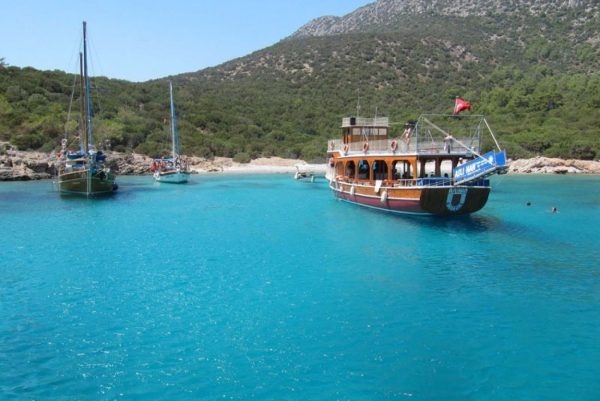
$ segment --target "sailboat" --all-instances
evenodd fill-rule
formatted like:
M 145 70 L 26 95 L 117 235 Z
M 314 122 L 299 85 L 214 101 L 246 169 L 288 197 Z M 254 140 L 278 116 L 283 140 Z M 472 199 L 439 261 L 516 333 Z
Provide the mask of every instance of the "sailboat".
M 152 164 L 152 168 L 154 179 L 159 182 L 174 183 L 187 183 L 190 175 L 186 161 L 181 159 L 180 150 L 180 146 L 179 135 L 177 129 L 173 96 L 173 89 L 172 82 L 169 80 L 170 98 L 170 108 L 172 153 L 170 158 L 165 158 L 155 159 Z
M 61 195 L 72 195 L 91 196 L 112 194 L 118 187 L 115 180 L 115 175 L 104 164 L 106 157 L 101 150 L 95 150 L 93 138 L 90 93 L 90 82 L 87 69 L 87 56 L 86 23 L 84 20 L 83 25 L 83 53 L 79 53 L 80 69 L 81 97 L 81 118 L 78 150 L 69 150 L 67 137 L 63 139 L 59 156 L 57 186 Z

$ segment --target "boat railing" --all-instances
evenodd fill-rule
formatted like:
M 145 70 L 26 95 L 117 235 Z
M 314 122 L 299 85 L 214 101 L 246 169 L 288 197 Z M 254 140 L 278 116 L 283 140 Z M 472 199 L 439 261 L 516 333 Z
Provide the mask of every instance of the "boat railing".
M 337 151 L 344 154 L 377 152 L 386 152 L 400 154 L 446 154 L 453 155 L 468 156 L 479 147 L 479 143 L 473 143 L 469 138 L 469 142 L 465 139 L 461 140 L 462 144 L 466 142 L 471 145 L 471 149 L 465 149 L 465 147 L 455 144 L 450 141 L 429 141 L 425 142 L 409 141 L 408 143 L 398 138 L 392 138 L 381 140 L 373 140 L 366 142 L 357 142 L 346 144 L 343 143 L 342 139 L 333 139 L 328 142 L 328 151 L 333 152 Z
M 417 147 L 417 153 L 422 154 L 444 154 L 469 155 L 475 152 L 479 149 L 479 141 L 474 142 L 471 138 L 466 138 L 462 139 L 456 139 L 463 144 L 467 143 L 470 148 L 466 148 L 463 146 L 458 144 L 458 142 L 451 140 L 431 140 L 418 142 Z
M 333 139 L 328 142 L 328 151 L 332 152 L 337 151 L 344 154 L 355 153 L 381 152 L 400 153 L 415 153 L 417 149 L 416 143 L 404 143 L 402 140 L 398 139 L 371 140 L 367 142 L 357 142 L 346 144 L 345 145 L 341 139 Z

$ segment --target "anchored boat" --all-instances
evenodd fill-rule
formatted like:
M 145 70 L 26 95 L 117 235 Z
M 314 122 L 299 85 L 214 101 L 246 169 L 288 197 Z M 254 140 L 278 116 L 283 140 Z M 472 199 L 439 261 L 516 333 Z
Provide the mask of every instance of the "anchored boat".
M 83 22 L 83 53 L 80 52 L 81 119 L 79 137 L 78 150 L 69 150 L 69 143 L 67 137 L 63 139 L 58 161 L 58 171 L 57 184 L 59 192 L 64 195 L 81 195 L 85 196 L 104 195 L 113 193 L 118 187 L 115 180 L 115 176 L 105 164 L 106 156 L 94 147 L 90 95 L 90 82 L 87 69 L 87 55 L 86 22 Z
M 175 112 L 175 107 L 173 97 L 173 91 L 172 82 L 169 80 L 170 98 L 171 138 L 172 146 L 172 154 L 170 158 L 165 158 L 155 159 L 152 164 L 152 168 L 154 179 L 159 182 L 174 183 L 187 183 L 190 175 L 186 161 L 181 159 L 180 152 L 180 146 L 179 135 L 177 130 Z
M 424 115 L 417 120 L 406 123 L 403 132 L 396 137 L 389 137 L 390 125 L 387 117 L 370 118 L 352 117 L 342 119 L 342 138 L 330 140 L 328 144 L 329 163 L 327 177 L 331 189 L 337 198 L 360 205 L 391 212 L 421 215 L 462 215 L 476 212 L 485 206 L 491 189 L 488 176 L 507 173 L 506 152 L 500 148 L 489 125 L 484 117 L 479 115 Z M 487 129 L 498 149 L 480 155 L 482 130 Z

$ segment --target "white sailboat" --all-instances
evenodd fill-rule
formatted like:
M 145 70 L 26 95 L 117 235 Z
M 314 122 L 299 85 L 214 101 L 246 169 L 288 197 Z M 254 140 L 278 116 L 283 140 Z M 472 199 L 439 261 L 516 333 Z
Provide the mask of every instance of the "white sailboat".
M 159 182 L 172 183 L 187 183 L 189 178 L 190 173 L 188 169 L 187 162 L 181 158 L 180 151 L 180 144 L 176 121 L 172 82 L 169 80 L 170 96 L 171 130 L 172 153 L 170 158 L 165 158 L 155 159 L 153 162 L 152 167 L 154 179 Z

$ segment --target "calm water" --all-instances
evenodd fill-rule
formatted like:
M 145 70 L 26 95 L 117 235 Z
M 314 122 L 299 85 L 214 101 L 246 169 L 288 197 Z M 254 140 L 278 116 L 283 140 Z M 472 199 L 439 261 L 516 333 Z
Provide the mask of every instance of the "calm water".
M 0 219 L 3 233 L 0 254 L 0 399 L 6 400 L 494 400 L 600 400 L 600 177 L 498 177 L 487 208 L 470 218 L 454 220 L 392 216 L 336 201 L 325 185 L 296 182 L 290 176 L 228 177 L 194 177 L 190 186 L 155 185 L 149 177 L 121 178 L 119 194 L 108 200 L 60 199 L 46 182 L 0 183 Z M 549 213 L 554 205 L 560 213 Z

